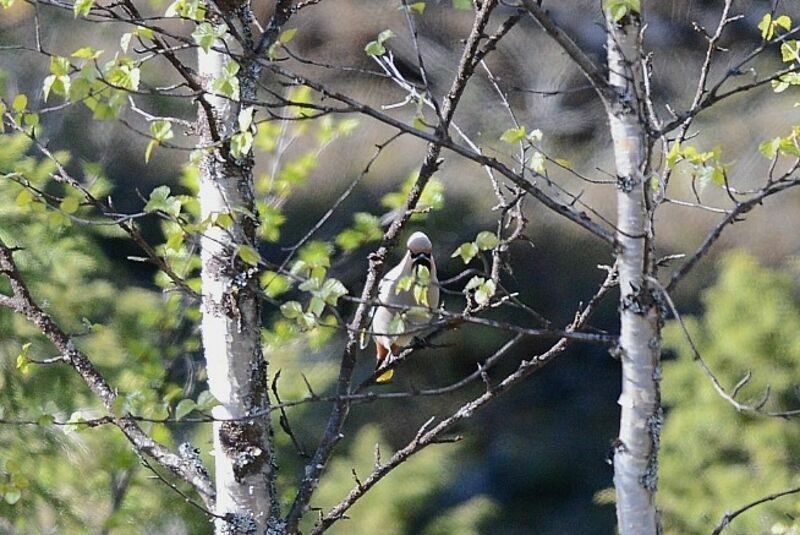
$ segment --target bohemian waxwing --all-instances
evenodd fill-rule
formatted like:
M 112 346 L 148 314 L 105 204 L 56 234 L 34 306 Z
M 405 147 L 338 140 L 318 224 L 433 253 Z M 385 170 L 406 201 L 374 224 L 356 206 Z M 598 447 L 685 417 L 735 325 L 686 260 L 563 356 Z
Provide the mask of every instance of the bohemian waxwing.
M 402 260 L 385 275 L 379 284 L 379 301 L 392 307 L 379 306 L 375 309 L 372 324 L 372 332 L 377 347 L 377 367 L 390 355 L 395 357 L 431 319 L 431 314 L 418 307 L 426 307 L 435 310 L 439 304 L 439 290 L 436 267 L 432 252 L 432 243 L 426 234 L 418 231 L 412 234 L 407 241 L 407 250 Z M 388 382 L 394 375 L 394 370 L 387 370 L 375 380 L 380 383 Z M 404 310 L 404 307 L 417 307 L 416 309 Z

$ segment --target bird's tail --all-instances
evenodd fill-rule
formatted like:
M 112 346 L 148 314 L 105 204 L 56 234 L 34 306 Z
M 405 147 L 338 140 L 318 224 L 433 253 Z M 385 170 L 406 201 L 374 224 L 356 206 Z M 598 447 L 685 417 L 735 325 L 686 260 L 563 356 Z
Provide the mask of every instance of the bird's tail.
M 395 370 L 391 369 L 386 371 L 376 378 L 376 383 L 385 383 L 389 382 L 392 378 L 394 374 L 394 371 Z

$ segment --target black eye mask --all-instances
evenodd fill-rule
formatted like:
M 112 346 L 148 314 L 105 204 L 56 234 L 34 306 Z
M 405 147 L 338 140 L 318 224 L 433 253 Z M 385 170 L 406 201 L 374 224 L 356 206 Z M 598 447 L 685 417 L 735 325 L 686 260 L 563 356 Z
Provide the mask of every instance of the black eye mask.
M 430 269 L 431 267 L 431 254 L 424 252 L 418 252 L 416 253 L 411 253 L 412 263 L 416 266 L 424 266 Z

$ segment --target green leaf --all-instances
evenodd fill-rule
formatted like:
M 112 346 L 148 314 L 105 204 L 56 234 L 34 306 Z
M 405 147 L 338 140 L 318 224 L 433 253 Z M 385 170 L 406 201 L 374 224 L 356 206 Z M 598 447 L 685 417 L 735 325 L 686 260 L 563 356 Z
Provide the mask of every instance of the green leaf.
M 527 140 L 532 143 L 536 143 L 540 142 L 543 138 L 543 134 L 541 130 L 537 128 L 538 129 L 535 129 L 526 136 Z
M 303 313 L 302 305 L 296 301 L 289 301 L 280 306 L 280 310 L 283 316 L 289 319 L 295 319 L 301 316 Z
M 9 488 L 11 489 L 6 490 L 4 494 L 4 498 L 7 504 L 12 505 L 16 504 L 20 500 L 21 496 L 21 491 L 15 487 Z
M 499 240 L 494 232 L 487 231 L 483 231 L 478 234 L 474 243 L 479 249 L 484 251 L 493 249 L 499 244 Z
M 680 142 L 673 142 L 667 154 L 666 158 L 667 168 L 672 169 L 678 161 L 681 156 L 681 146 Z
M 792 40 L 782 43 L 780 48 L 783 62 L 789 62 L 800 61 L 800 56 L 797 54 L 800 49 L 800 45 L 797 40 Z
M 239 130 L 242 132 L 250 130 L 253 120 L 255 110 L 256 109 L 252 106 L 241 108 L 237 118 L 238 120 Z
M 776 137 L 772 139 L 762 142 L 759 146 L 759 151 L 766 157 L 771 160 L 776 157 L 781 144 L 781 137 Z
M 376 41 L 370 41 L 365 47 L 365 51 L 368 55 L 375 56 L 380 56 L 386 53 L 386 50 L 384 46 Z
M 414 299 L 417 304 L 423 306 L 429 306 L 428 297 L 428 290 L 427 286 L 415 285 L 413 292 Z
M 100 57 L 104 51 L 95 49 L 87 46 L 78 49 L 70 55 L 72 57 L 82 59 L 92 60 L 96 59 Z
M 461 10 L 473 10 L 473 0 L 452 0 L 452 5 L 454 9 Z
M 297 32 L 297 28 L 293 28 L 286 30 L 280 34 L 278 40 L 281 44 L 285 44 L 290 42 L 295 36 Z
M 76 431 L 80 429 L 81 425 L 78 423 L 85 421 L 85 418 L 82 411 L 74 411 L 66 421 L 74 423 L 62 426 L 62 430 L 65 434 L 69 434 Z
M 260 260 L 260 256 L 258 252 L 254 247 L 247 245 L 242 244 L 239 248 L 238 252 L 238 256 L 245 262 L 250 265 L 255 266 L 259 264 Z
M 324 311 L 325 305 L 325 301 L 317 296 L 313 296 L 310 301 L 308 306 L 308 310 L 316 317 L 320 317 Z
M 430 281 L 430 271 L 427 266 L 419 265 L 415 271 L 417 280 L 420 284 L 425 286 L 429 285 Z
M 291 289 L 292 285 L 292 281 L 287 276 L 271 271 L 266 271 L 260 275 L 260 283 L 266 295 L 271 298 L 275 298 L 285 293 Z
M 61 76 L 68 75 L 70 71 L 71 67 L 68 59 L 64 57 L 58 56 L 52 56 L 50 60 L 50 72 L 57 76 Z
M 469 291 L 477 288 L 481 286 L 486 280 L 485 278 L 478 276 L 473 276 L 467 284 L 464 289 L 465 291 Z
M 49 414 L 43 414 L 38 417 L 36 421 L 38 426 L 39 425 L 50 425 L 55 421 L 55 417 L 53 415 Z
M 77 197 L 65 197 L 61 202 L 59 208 L 63 212 L 69 214 L 73 214 L 78 210 L 79 206 L 79 201 Z
M 123 64 L 123 65 L 112 66 L 106 76 L 110 84 L 115 87 L 132 91 L 138 90 L 140 79 L 140 71 L 138 67 Z
M 207 22 L 201 22 L 191 34 L 195 43 L 207 54 L 216 43 L 216 41 L 227 33 L 228 29 L 227 25 L 223 23 L 219 25 L 213 25 Z
M 15 204 L 19 207 L 23 208 L 27 207 L 32 203 L 34 199 L 34 195 L 31 191 L 27 189 L 23 189 L 18 194 L 15 199 Z
M 157 211 L 161 211 L 170 215 L 177 216 L 180 212 L 182 204 L 179 198 L 169 196 L 171 192 L 169 186 L 160 186 L 151 191 L 149 199 L 144 208 L 145 213 L 151 213 Z
M 326 280 L 319 293 L 326 303 L 332 306 L 336 306 L 339 298 L 347 294 L 348 290 L 341 281 L 332 278 Z
M 531 157 L 530 162 L 530 168 L 536 173 L 543 175 L 546 173 L 546 169 L 545 164 L 546 160 L 544 155 L 540 152 L 536 150 Z
M 800 148 L 798 148 L 796 138 L 791 136 L 782 139 L 780 143 L 780 152 L 783 154 L 798 157 L 800 157 Z
M 67 97 L 70 91 L 71 81 L 68 75 L 63 75 L 57 76 L 55 75 L 48 75 L 43 82 L 43 91 L 46 102 L 51 91 L 61 96 Z
M 333 247 L 327 242 L 317 240 L 313 240 L 301 248 L 298 254 L 300 260 L 301 260 L 311 268 L 322 267 L 330 267 L 330 256 L 333 252 Z
M 167 9 L 165 13 L 165 17 L 173 17 L 178 16 L 191 19 L 197 21 L 203 21 L 205 18 L 205 6 L 198 0 L 175 0 Z
M 790 17 L 786 15 L 782 15 L 775 19 L 774 24 L 788 31 L 791 29 L 792 22 Z
M 515 143 L 520 141 L 524 139 L 526 135 L 526 128 L 523 126 L 516 128 L 511 128 L 507 130 L 501 135 L 500 140 L 507 143 Z
M 155 120 L 150 123 L 149 128 L 151 135 L 159 142 L 171 139 L 175 136 L 174 135 L 171 122 L 167 120 Z
M 4 7 L 2 8 L 7 9 L 9 8 L 13 5 L 15 0 L 0 0 L 0 7 Z
M 17 355 L 16 362 L 16 368 L 24 375 L 28 374 L 30 362 L 28 356 L 31 345 L 31 343 L 26 343 L 22 345 L 21 352 Z
M 240 132 L 231 136 L 230 147 L 231 155 L 235 158 L 240 158 L 248 154 L 252 146 L 254 138 L 253 134 L 249 132 Z
M 393 335 L 403 334 L 405 331 L 405 324 L 402 313 L 397 313 L 393 315 L 393 316 L 387 328 L 388 334 Z
M 383 44 L 388 40 L 396 35 L 390 30 L 388 29 L 381 32 L 378 36 L 376 40 L 370 42 L 365 46 L 365 50 L 368 55 L 377 56 L 385 54 L 386 50 Z
M 763 39 L 768 41 L 771 40 L 774 34 L 774 26 L 772 23 L 772 17 L 770 13 L 766 13 L 761 20 L 758 25 L 758 27 L 761 31 L 761 35 Z
M 79 16 L 88 16 L 94 3 L 94 0 L 75 0 L 73 7 L 74 17 L 76 18 Z
M 377 41 L 382 44 L 389 39 L 395 36 L 395 35 L 392 30 L 388 29 L 381 31 L 378 36 Z
M 451 256 L 451 258 L 460 257 L 465 264 L 467 264 L 478 254 L 479 250 L 478 246 L 472 242 L 466 242 L 459 246 L 454 252 Z
M 395 294 L 398 294 L 409 291 L 414 284 L 415 280 L 415 276 L 413 275 L 408 275 L 401 278 L 398 282 L 395 288 Z
M 176 420 L 180 420 L 197 408 L 197 405 L 194 400 L 190 399 L 183 399 L 176 405 L 174 413 Z
M 493 280 L 488 280 L 482 285 L 481 285 L 475 293 L 475 301 L 480 305 L 487 303 L 496 292 L 496 286 Z
M 17 112 L 21 112 L 27 109 L 28 99 L 25 94 L 19 94 L 15 96 L 12 102 L 12 109 Z
M 159 143 L 155 140 L 151 140 L 146 147 L 145 154 L 144 153 L 145 163 L 149 163 L 153 149 Z
M 197 402 L 196 404 L 198 409 L 202 411 L 208 411 L 221 404 L 209 390 L 205 390 L 198 395 Z
M 495 293 L 496 291 L 496 286 L 493 280 L 477 276 L 474 276 L 468 283 L 465 288 L 465 293 L 474 290 L 473 296 L 477 304 L 482 305 L 488 302 Z
M 422 1 L 418 1 L 420 2 L 416 2 L 406 5 L 408 6 L 401 6 L 397 9 L 403 9 L 407 8 L 411 12 L 422 14 L 424 13 L 426 6 L 426 2 Z

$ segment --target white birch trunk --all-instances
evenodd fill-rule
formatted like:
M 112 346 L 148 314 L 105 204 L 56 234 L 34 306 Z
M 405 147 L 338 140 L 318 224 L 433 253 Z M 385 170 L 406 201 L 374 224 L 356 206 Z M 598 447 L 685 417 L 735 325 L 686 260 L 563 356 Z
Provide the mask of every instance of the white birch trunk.
M 202 339 L 206 359 L 210 392 L 222 403 L 213 410 L 213 416 L 218 419 L 213 425 L 216 496 L 215 513 L 228 516 L 231 520 L 216 519 L 216 534 L 265 533 L 271 517 L 278 518 L 279 513 L 272 488 L 274 480 L 268 409 L 267 372 L 260 341 L 260 311 L 256 270 L 238 257 L 238 247 L 243 244 L 256 246 L 251 156 L 237 160 L 230 155 L 224 142 L 204 157 L 201 164 L 200 201 L 203 221 L 223 213 L 231 215 L 235 222 L 229 227 L 210 226 L 201 239 L 202 279 Z M 225 98 L 206 96 L 214 115 L 209 122 L 205 109 L 200 105 L 199 118 L 201 146 L 215 144 L 215 136 L 226 141 L 235 131 L 239 105 Z M 212 82 L 223 75 L 223 66 L 231 58 L 211 50 L 208 54 L 199 49 L 198 73 L 205 90 L 212 91 Z M 241 66 L 240 83 L 243 97 L 253 84 L 242 78 L 255 75 L 253 70 Z M 235 46 L 230 38 L 228 45 Z
M 618 528 L 621 535 L 649 535 L 660 532 L 655 500 L 657 481 L 657 458 L 661 417 L 659 383 L 660 342 L 659 311 L 647 280 L 653 269 L 648 208 L 649 189 L 646 183 L 646 139 L 642 95 L 642 60 L 639 15 L 633 14 L 625 17 L 618 23 L 609 22 L 608 52 L 609 82 L 621 97 L 608 110 L 618 181 L 617 231 L 620 298 L 622 383 L 620 431 L 614 457 L 614 483 L 616 491 Z

